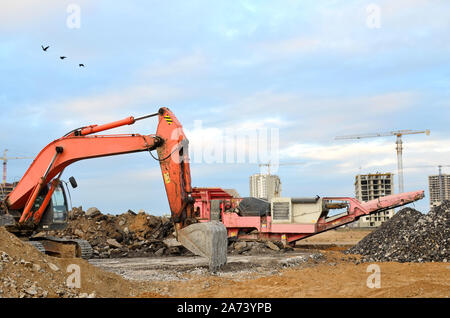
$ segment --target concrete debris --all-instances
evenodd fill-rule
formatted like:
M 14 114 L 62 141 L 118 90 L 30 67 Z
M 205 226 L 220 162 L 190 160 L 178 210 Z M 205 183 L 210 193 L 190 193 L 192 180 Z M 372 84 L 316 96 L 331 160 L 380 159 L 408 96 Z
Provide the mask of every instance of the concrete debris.
M 181 255 L 191 255 L 192 253 L 178 243 L 173 235 L 174 229 L 173 225 L 170 219 L 166 217 L 160 217 L 147 214 L 141 209 L 138 214 L 130 210 L 123 214 L 117 215 L 102 214 L 97 208 L 91 208 L 84 212 L 81 207 L 73 208 L 69 215 L 70 215 L 68 227 L 64 231 L 54 232 L 48 234 L 58 237 L 75 238 L 80 238 L 88 241 L 91 245 L 93 249 L 93 254 L 92 258 L 124 258 L 158 256 Z
M 106 241 L 111 247 L 122 248 L 122 245 L 119 243 L 114 239 L 107 239 L 107 241 Z
M 150 215 L 141 210 L 137 213 L 130 210 L 120 215 L 103 214 L 95 208 L 90 208 L 91 213 L 85 212 L 80 208 L 73 208 L 70 214 L 68 226 L 64 231 L 48 233 L 52 236 L 70 238 L 80 238 L 88 241 L 93 249 L 93 259 L 116 258 L 152 257 L 190 255 L 194 255 L 178 242 L 174 236 L 175 230 L 170 218 Z M 293 248 L 283 246 L 282 242 L 236 241 L 228 244 L 228 253 L 233 254 L 256 255 L 261 254 L 287 252 Z
M 280 260 L 278 263 L 284 267 L 293 267 L 310 262 L 314 263 L 318 263 L 320 261 L 324 260 L 325 256 L 321 253 L 314 253 L 306 255 L 301 255 Z
M 47 263 L 47 264 L 52 271 L 58 271 L 60 270 L 58 266 L 52 263 Z
M 180 242 L 179 242 L 174 238 L 168 238 L 164 240 L 163 239 L 164 244 L 168 246 L 169 248 L 173 247 L 177 247 L 182 246 Z
M 234 244 L 234 248 L 238 253 L 242 254 L 241 253 L 250 249 L 251 249 L 251 247 L 246 245 L 248 244 L 244 241 L 239 241 L 241 242 L 237 242 Z
M 285 248 L 281 242 L 263 241 L 237 241 L 229 244 L 228 249 L 228 253 L 232 255 L 240 254 L 245 255 L 258 255 L 270 253 L 284 253 L 293 249 L 289 246 Z
M 164 255 L 164 251 L 167 249 L 165 247 L 161 247 L 163 248 L 158 249 L 155 253 L 156 256 L 160 256 Z
M 363 255 L 363 261 L 385 261 L 408 262 L 447 262 L 450 258 L 450 201 L 444 201 L 441 205 L 434 208 L 427 214 L 423 214 L 413 209 L 409 208 L 402 209 L 388 221 L 384 223 L 377 229 L 360 241 L 358 244 L 346 251 L 346 253 Z
M 36 285 L 32 285 L 32 286 L 26 289 L 25 290 L 26 293 L 32 296 L 33 296 L 37 295 L 38 291 L 36 287 Z
M 101 214 L 100 210 L 95 207 L 93 207 L 89 208 L 86 212 L 86 216 L 89 217 L 94 217 Z
M 279 251 L 280 249 L 279 247 L 270 241 L 267 241 L 266 244 L 266 246 L 275 251 Z
M 6 252 L 2 251 L 0 251 L 0 261 L 5 263 L 9 263 L 12 259 L 11 258 Z

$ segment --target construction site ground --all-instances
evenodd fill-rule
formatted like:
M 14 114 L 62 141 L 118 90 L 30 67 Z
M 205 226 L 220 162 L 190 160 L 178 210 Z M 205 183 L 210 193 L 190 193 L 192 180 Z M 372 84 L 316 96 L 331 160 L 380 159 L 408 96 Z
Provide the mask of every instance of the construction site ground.
M 101 259 L 89 260 L 92 265 L 117 274 L 133 285 L 139 293 L 139 297 L 172 297 L 189 298 L 204 297 L 211 298 L 242 297 L 255 298 L 263 297 L 386 297 L 450 297 L 450 264 L 443 262 L 421 263 L 373 262 L 361 262 L 359 256 L 342 254 L 340 247 L 355 244 L 371 230 L 344 230 L 330 231 L 300 242 L 293 251 L 267 255 L 230 255 L 226 266 L 216 273 L 209 273 L 206 260 L 195 256 L 177 256 L 111 259 Z M 370 264 L 378 264 L 380 271 L 380 288 L 369 288 L 367 283 L 373 273 L 367 269 Z
M 345 250 L 359 242 L 363 238 L 373 231 L 373 229 L 365 228 L 344 228 L 340 229 L 327 231 L 299 241 L 296 243 L 296 247 L 306 249 Z
M 403 263 L 393 262 L 363 262 L 363 256 L 343 253 L 343 246 L 355 244 L 371 230 L 333 230 L 299 242 L 294 249 L 278 249 L 274 246 L 262 250 L 260 244 L 251 250 L 242 249 L 236 243 L 228 256 L 228 262 L 219 272 L 209 273 L 207 260 L 198 256 L 167 254 L 162 255 L 154 254 L 142 257 L 100 258 L 87 261 L 80 259 L 62 259 L 45 255 L 0 227 L 0 297 L 69 297 L 132 297 L 151 298 L 160 297 L 195 298 L 199 297 L 212 298 L 231 298 L 350 297 L 450 297 L 450 265 L 447 261 Z M 378 264 L 380 272 L 380 288 L 370 288 L 367 282 L 373 282 L 369 265 Z M 79 287 L 69 287 L 67 283 L 74 272 L 74 266 L 79 268 L 81 279 Z

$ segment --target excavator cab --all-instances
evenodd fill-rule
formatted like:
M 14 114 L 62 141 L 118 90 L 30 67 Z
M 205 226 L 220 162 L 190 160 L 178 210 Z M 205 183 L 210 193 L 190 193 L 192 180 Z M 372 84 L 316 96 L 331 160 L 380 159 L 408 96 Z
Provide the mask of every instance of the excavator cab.
M 37 231 L 58 231 L 63 230 L 67 227 L 68 213 L 69 210 L 68 205 L 66 193 L 63 187 L 62 183 L 56 187 L 52 195 L 51 200 L 48 205 L 43 215 L 41 222 L 40 222 Z M 49 190 L 49 187 L 47 186 L 41 195 L 36 200 L 34 209 L 38 210 L 43 201 L 45 196 Z

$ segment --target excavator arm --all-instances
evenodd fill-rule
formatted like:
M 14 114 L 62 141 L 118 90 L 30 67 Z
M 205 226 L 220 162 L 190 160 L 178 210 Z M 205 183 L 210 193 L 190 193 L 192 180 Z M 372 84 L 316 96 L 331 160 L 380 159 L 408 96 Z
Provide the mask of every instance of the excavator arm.
M 81 160 L 138 152 L 149 151 L 152 156 L 151 151 L 156 150 L 158 155 L 155 159 L 159 162 L 170 208 L 177 235 L 177 239 L 190 250 L 196 254 L 210 258 L 210 268 L 215 269 L 226 263 L 226 228 L 221 224 L 198 223 L 193 216 L 193 205 L 195 201 L 191 195 L 192 189 L 189 163 L 188 142 L 180 123 L 173 113 L 167 108 L 161 108 L 158 113 L 138 118 L 130 117 L 104 125 L 93 125 L 77 129 L 50 143 L 40 152 L 13 191 L 6 198 L 3 206 L 6 211 L 19 211 L 21 217 L 17 221 L 17 228 L 36 228 L 41 220 L 54 191 L 58 186 L 61 175 L 68 165 Z M 137 121 L 154 116 L 158 116 L 159 121 L 156 135 L 142 135 L 138 134 L 120 135 L 93 135 L 96 133 L 118 127 L 133 124 Z M 36 199 L 40 196 L 44 188 L 50 186 L 39 207 L 35 208 Z

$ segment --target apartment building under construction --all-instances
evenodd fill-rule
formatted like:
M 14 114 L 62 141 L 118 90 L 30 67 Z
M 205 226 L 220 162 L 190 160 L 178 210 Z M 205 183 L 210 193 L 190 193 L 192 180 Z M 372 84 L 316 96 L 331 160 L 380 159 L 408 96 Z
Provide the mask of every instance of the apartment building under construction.
M 6 197 L 14 188 L 17 184 L 18 183 L 9 184 L 11 183 L 0 183 L 0 201 L 1 201 L 6 198 Z
M 270 201 L 272 198 L 281 196 L 281 183 L 280 179 L 277 175 L 263 174 L 255 174 L 250 177 L 250 196 Z
M 444 200 L 450 200 L 450 175 L 446 174 L 439 175 L 433 175 L 428 177 L 430 197 L 430 208 L 439 205 Z
M 360 174 L 355 177 L 355 197 L 361 201 L 369 201 L 384 196 L 393 194 L 394 187 L 393 182 L 393 173 L 376 173 L 374 174 Z M 389 210 L 362 217 L 352 225 L 358 227 L 377 227 L 389 219 L 394 215 L 394 209 Z

